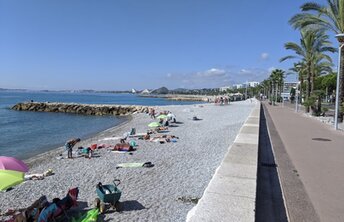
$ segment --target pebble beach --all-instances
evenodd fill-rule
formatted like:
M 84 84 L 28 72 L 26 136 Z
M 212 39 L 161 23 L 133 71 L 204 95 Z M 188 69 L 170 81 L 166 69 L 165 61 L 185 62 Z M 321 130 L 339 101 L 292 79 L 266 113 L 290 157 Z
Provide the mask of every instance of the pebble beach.
M 196 205 L 197 200 L 201 198 L 204 191 L 228 149 L 235 139 L 242 125 L 255 105 L 254 101 L 246 100 L 222 106 L 210 104 L 161 106 L 155 108 L 157 112 L 168 110 L 175 114 L 177 118 L 177 123 L 163 134 L 178 136 L 177 141 L 162 144 L 149 141 L 134 139 L 137 145 L 136 150 L 130 153 L 115 153 L 105 148 L 96 150 L 93 158 L 89 159 L 83 157 L 58 159 L 60 153 L 67 157 L 62 147 L 26 160 L 30 168 L 29 174 L 42 173 L 49 169 L 53 169 L 54 175 L 46 177 L 42 180 L 30 180 L 16 186 L 10 191 L 0 193 L 0 210 L 25 208 L 44 194 L 51 201 L 54 197 L 64 198 L 69 188 L 79 187 L 78 206 L 68 211 L 69 216 L 81 211 L 93 208 L 93 203 L 97 195 L 95 191 L 98 183 L 111 184 L 114 179 L 119 179 L 122 183 L 117 187 L 123 192 L 120 201 L 120 213 L 111 210 L 99 216 L 100 221 L 185 221 L 187 213 Z M 91 138 L 81 141 L 74 149 L 78 146 L 88 147 L 92 144 L 106 144 L 115 145 L 123 134 L 135 128 L 137 133 L 144 133 L 149 129 L 148 124 L 155 121 L 143 112 L 132 115 L 129 121 L 125 123 L 97 134 Z M 116 168 L 117 163 L 150 162 L 155 166 L 148 168 L 143 167 L 135 168 Z M 193 115 L 201 119 L 197 121 L 192 120 Z M 0 221 L 6 218 L 0 216 Z

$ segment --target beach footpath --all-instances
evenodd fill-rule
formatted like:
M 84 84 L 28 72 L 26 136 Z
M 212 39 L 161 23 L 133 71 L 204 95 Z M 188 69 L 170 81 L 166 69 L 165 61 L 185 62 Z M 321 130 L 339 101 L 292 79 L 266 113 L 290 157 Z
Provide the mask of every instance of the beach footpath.
M 344 145 L 344 133 L 340 130 L 335 131 L 333 126 L 321 122 L 314 118 L 309 117 L 300 112 L 296 113 L 293 109 L 281 106 L 272 106 L 267 103 L 263 103 L 264 110 L 271 137 L 271 142 L 274 149 L 274 153 L 280 176 L 284 199 L 289 221 L 320 221 L 339 222 L 344 221 L 344 189 L 343 191 L 344 177 L 342 171 L 344 164 L 343 158 L 344 154 L 343 143 Z
M 132 119 L 124 124 L 104 131 L 89 139 L 81 141 L 77 146 L 86 147 L 96 144 L 98 148 L 94 150 L 92 159 L 74 155 L 75 159 L 67 159 L 62 147 L 27 160 L 30 166 L 29 174 L 42 173 L 50 169 L 55 173 L 41 180 L 28 180 L 7 192 L 0 193 L 0 206 L 1 212 L 11 209 L 26 208 L 44 194 L 50 202 L 55 198 L 63 198 L 71 187 L 79 187 L 78 206 L 70 209 L 66 214 L 73 215 L 94 208 L 94 201 L 97 196 L 96 191 L 96 185 L 100 182 L 104 184 L 111 184 L 115 178 L 122 182 L 118 186 L 122 193 L 120 200 L 120 212 L 111 210 L 105 214 L 99 215 L 101 219 L 109 221 L 185 221 L 188 213 L 198 202 L 202 205 L 202 197 L 215 172 L 221 173 L 217 170 L 225 156 L 225 162 L 231 161 L 232 156 L 225 155 L 232 144 L 231 152 L 241 152 L 234 147 L 244 143 L 248 135 L 252 144 L 256 137 L 250 135 L 257 127 L 254 122 L 256 113 L 251 111 L 257 106 L 256 101 L 247 100 L 224 105 L 205 104 L 189 105 L 178 105 L 154 107 L 157 113 L 164 111 L 171 111 L 176 117 L 176 123 L 171 123 L 166 130 L 151 135 L 152 140 L 142 140 L 137 137 L 130 137 L 126 140 L 134 145 L 134 150 L 127 152 L 112 152 L 113 148 L 120 140 L 123 135 L 135 128 L 136 134 L 141 135 L 147 133 L 149 123 L 157 121 L 145 113 L 137 112 L 132 115 Z M 250 174 L 254 158 L 248 155 L 250 161 L 247 172 Z M 146 163 L 150 162 L 150 167 L 133 167 L 140 163 Z M 250 190 L 253 184 L 249 183 L 246 187 Z M 237 136 L 240 130 L 245 136 Z M 170 142 L 166 140 L 167 135 L 171 137 Z M 254 181 L 254 179 L 247 177 L 248 181 Z M 228 163 L 232 166 L 240 166 L 235 164 Z M 238 169 L 231 168 L 233 173 Z M 235 140 L 237 145 L 232 145 Z M 248 118 L 250 114 L 255 116 Z M 254 150 L 253 146 L 248 146 Z

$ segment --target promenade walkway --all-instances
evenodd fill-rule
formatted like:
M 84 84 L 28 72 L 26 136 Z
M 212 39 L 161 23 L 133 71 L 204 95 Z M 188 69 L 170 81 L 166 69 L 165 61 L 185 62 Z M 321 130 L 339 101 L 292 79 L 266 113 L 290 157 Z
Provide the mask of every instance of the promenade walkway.
M 336 131 L 330 126 L 311 118 L 306 117 L 300 113 L 295 113 L 293 109 L 286 107 L 269 105 L 263 101 L 264 111 L 266 118 L 279 176 L 288 216 L 289 221 L 318 221 L 335 222 L 344 221 L 344 131 Z

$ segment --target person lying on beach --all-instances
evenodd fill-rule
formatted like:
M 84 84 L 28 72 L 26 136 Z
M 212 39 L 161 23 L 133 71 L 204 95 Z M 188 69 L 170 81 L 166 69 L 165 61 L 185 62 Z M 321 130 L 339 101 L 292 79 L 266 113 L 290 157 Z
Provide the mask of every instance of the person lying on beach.
M 160 127 L 158 127 L 156 128 L 156 132 L 167 130 L 168 130 L 168 127 L 162 126 Z
M 115 145 L 112 150 L 117 151 L 134 151 L 135 149 L 128 143 L 119 143 Z
M 73 159 L 72 154 L 73 147 L 79 142 L 82 140 L 79 138 L 75 138 L 77 139 L 72 139 L 66 142 L 65 144 L 65 148 L 68 152 L 68 157 L 69 159 Z
M 27 180 L 41 180 L 48 176 L 52 175 L 54 174 L 52 170 L 50 169 L 46 171 L 45 172 L 40 174 L 36 174 L 24 175 L 24 179 Z
M 147 132 L 145 135 L 138 137 L 138 139 L 143 140 L 149 140 L 151 136 L 151 134 L 152 134 L 154 133 L 150 130 L 148 131 Z
M 47 200 L 46 196 L 41 196 L 38 200 L 34 201 L 29 207 L 22 209 L 15 210 L 13 209 L 8 209 L 4 214 L 0 214 L 0 215 L 5 216 L 13 216 L 9 219 L 4 221 L 5 222 L 22 222 L 37 221 L 39 215 L 43 208 L 49 205 L 49 203 Z
M 179 139 L 179 137 L 172 135 L 168 135 L 164 134 L 166 135 L 158 135 L 154 137 L 153 138 L 153 139 L 162 138 L 169 139 L 173 139 L 174 138 Z
M 179 139 L 180 138 L 173 135 L 159 135 L 161 136 L 156 136 L 148 140 L 152 142 L 157 142 L 161 143 L 161 144 L 166 142 L 170 142 L 175 139 Z M 174 142 L 176 142 L 175 140 Z

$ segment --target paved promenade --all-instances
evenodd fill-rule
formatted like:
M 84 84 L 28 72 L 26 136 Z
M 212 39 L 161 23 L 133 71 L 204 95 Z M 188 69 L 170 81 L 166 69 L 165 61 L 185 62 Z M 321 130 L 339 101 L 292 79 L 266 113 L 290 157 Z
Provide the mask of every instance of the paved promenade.
M 263 105 L 267 121 L 280 179 L 289 221 L 318 221 L 335 222 L 344 221 L 344 131 L 336 131 L 330 126 L 313 119 L 304 116 L 287 107 L 277 106 L 271 106 L 264 102 Z

